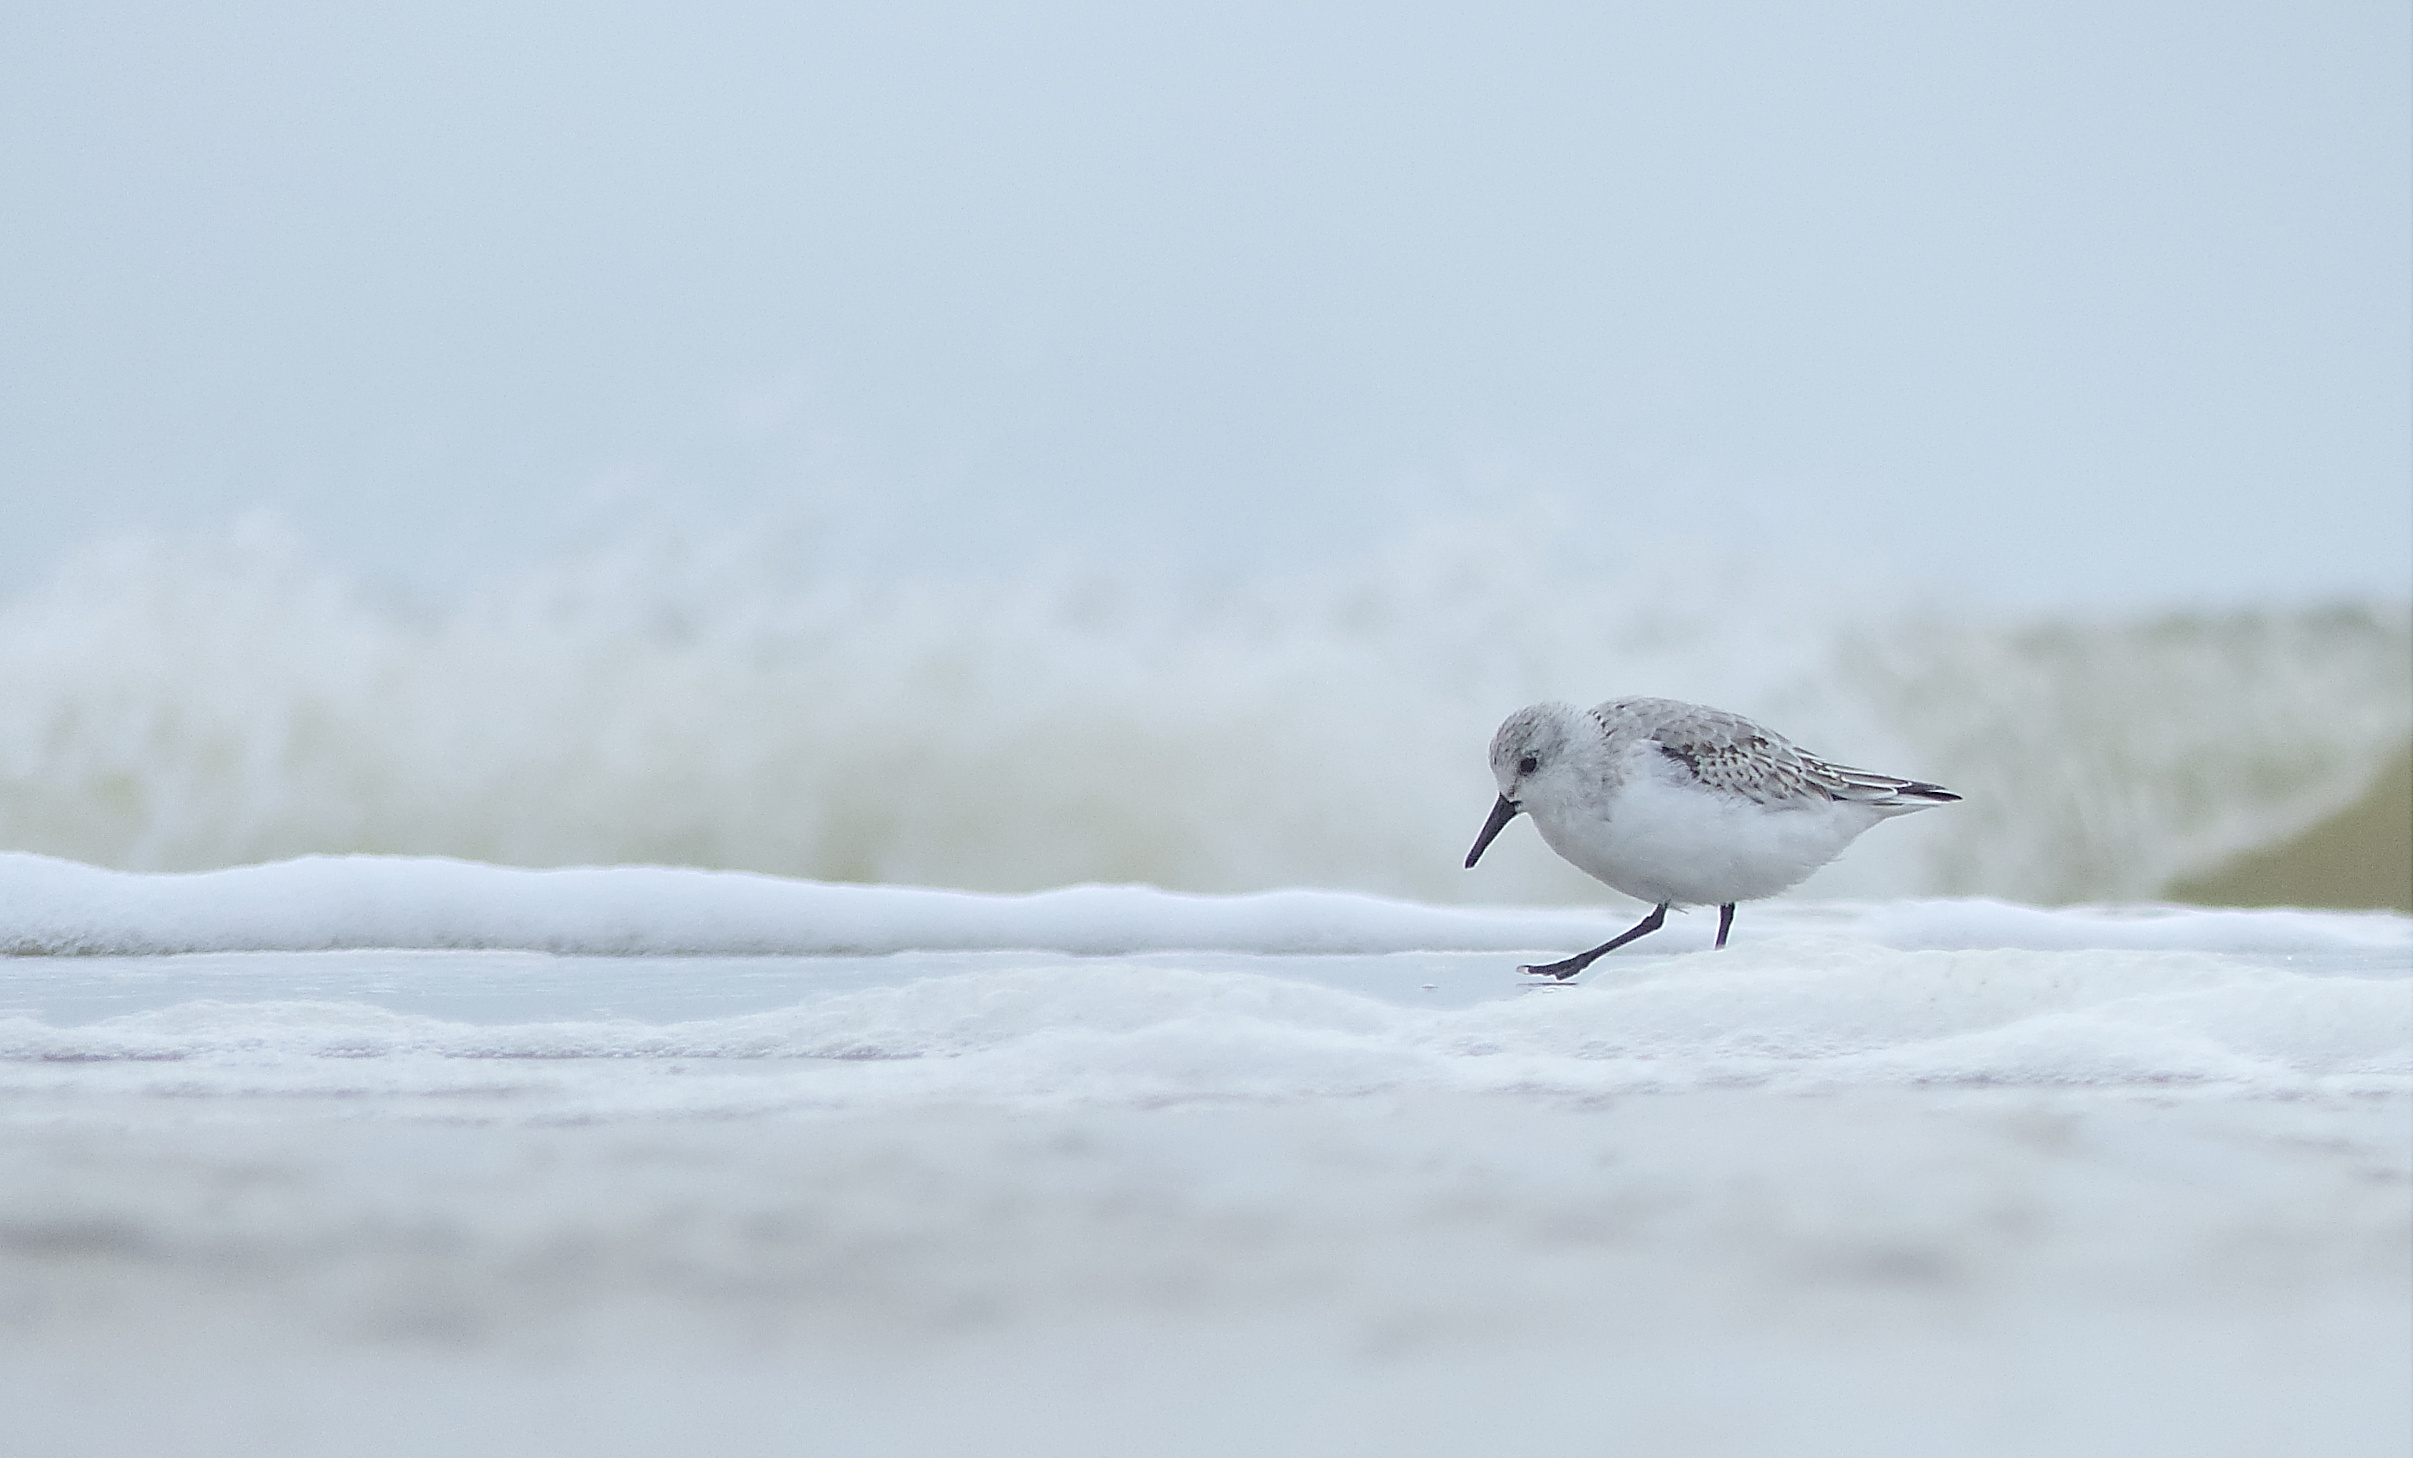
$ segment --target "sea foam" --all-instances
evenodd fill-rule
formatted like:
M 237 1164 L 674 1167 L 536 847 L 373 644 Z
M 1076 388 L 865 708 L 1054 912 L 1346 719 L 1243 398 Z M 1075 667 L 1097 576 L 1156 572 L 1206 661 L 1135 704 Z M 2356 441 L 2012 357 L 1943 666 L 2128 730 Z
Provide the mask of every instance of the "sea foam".
M 1040 949 L 1093 955 L 1158 950 L 1221 950 L 1266 954 L 1527 949 L 1598 942 L 1625 925 L 1627 913 L 1591 908 L 1433 906 L 1354 893 L 1298 890 L 1213 896 L 1134 886 L 1077 886 L 1023 895 L 839 884 L 671 867 L 512 868 L 433 858 L 327 856 L 201 873 L 124 873 L 26 853 L 0 853 L 0 952 L 22 955 L 147 955 L 223 951 L 302 951 L 344 948 L 521 949 L 596 955 L 843 955 L 925 950 Z M 1755 903 L 1747 919 L 1756 926 L 1841 933 L 1902 950 L 1976 948 L 2392 952 L 2408 946 L 2407 919 L 2393 914 L 2151 907 L 2035 909 L 1980 898 L 1869 903 Z M 1709 928 L 1682 920 L 1657 936 L 1655 946 L 1687 948 L 1706 940 Z
M 0 1082 L 26 1093 L 67 1080 L 99 1093 L 523 1093 L 550 1117 L 938 1100 L 1263 1098 L 1410 1090 L 1588 1095 L 1743 1086 L 1803 1090 L 1914 1084 L 2223 1085 L 2272 1092 L 2400 1089 L 2414 1042 L 2405 990 L 2414 926 L 2397 915 L 2138 907 L 2048 911 L 1983 900 L 1759 905 L 1733 947 L 1710 952 L 1711 921 L 1696 916 L 1600 963 L 1581 985 L 1534 987 L 1514 969 L 1535 948 L 1576 948 L 1604 938 L 1624 917 L 1570 908 L 1438 907 L 1325 891 L 1206 897 L 1135 887 L 1080 887 L 1026 896 L 835 885 L 657 867 L 541 871 L 397 858 L 325 858 L 198 874 L 126 874 L 17 854 L 0 859 L 0 944 L 85 958 L 20 957 L 0 969 Z
M 374 981 L 348 1002 L 320 1000 L 196 1001 L 74 1025 L 0 1014 L 0 1086 L 31 1094 L 68 1080 L 92 1094 L 517 1094 L 534 1117 L 736 1113 L 787 1107 L 1068 1098 L 1143 1105 L 1168 1099 L 1289 1098 L 1413 1091 L 1577 1096 L 1753 1087 L 1799 1092 L 1895 1086 L 2221 1086 L 2267 1093 L 2401 1091 L 2414 1041 L 2403 979 L 2308 975 L 2204 953 L 1902 952 L 1829 938 L 1788 938 L 1747 953 L 1698 953 L 1618 970 L 1589 985 L 1518 997 L 1505 966 L 1500 994 L 1470 1006 L 1434 1009 L 1270 967 L 1255 972 L 1101 960 L 950 971 L 904 961 L 894 984 L 829 992 L 761 1013 L 663 1023 L 617 1018 L 481 1024 L 379 1007 Z

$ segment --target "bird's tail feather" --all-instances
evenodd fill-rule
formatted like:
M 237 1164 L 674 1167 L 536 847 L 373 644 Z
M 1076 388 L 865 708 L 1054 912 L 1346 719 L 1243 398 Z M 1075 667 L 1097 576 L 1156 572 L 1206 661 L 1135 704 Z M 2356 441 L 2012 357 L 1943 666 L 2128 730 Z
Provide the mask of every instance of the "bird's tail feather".
M 1884 809 L 1908 811 L 1959 801 L 1962 797 L 1936 784 L 1910 780 L 1842 767 L 1832 767 L 1841 784 L 1832 791 L 1838 800 Z

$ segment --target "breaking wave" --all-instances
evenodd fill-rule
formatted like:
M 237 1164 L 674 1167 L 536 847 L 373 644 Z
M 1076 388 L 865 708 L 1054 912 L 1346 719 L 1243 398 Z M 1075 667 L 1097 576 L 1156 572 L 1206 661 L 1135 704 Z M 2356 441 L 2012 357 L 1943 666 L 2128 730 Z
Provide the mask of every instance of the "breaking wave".
M 1473 874 L 1457 865 L 1491 795 L 1482 749 L 1502 714 L 1532 700 L 1658 692 L 1758 714 L 1824 756 L 1949 783 L 1966 803 L 1878 830 L 1807 888 L 1815 896 L 1980 894 L 2037 902 L 2135 899 L 2301 829 L 2355 798 L 2408 736 L 2409 626 L 2400 604 L 2137 619 L 1997 618 L 1938 610 L 1811 604 L 1734 574 L 1687 578 L 1551 557 L 1486 525 L 1438 521 L 1319 575 L 1198 591 L 1085 568 L 1036 568 L 1009 580 L 869 579 L 792 538 L 645 536 L 432 605 L 387 601 L 321 566 L 275 529 L 121 545 L 80 557 L 0 609 L 0 846 L 131 870 L 194 870 L 318 853 L 441 855 L 518 865 L 659 863 L 1003 891 L 1106 880 L 1221 893 L 1306 884 L 1433 900 L 1569 902 L 1603 894 L 1534 844 L 1504 844 Z

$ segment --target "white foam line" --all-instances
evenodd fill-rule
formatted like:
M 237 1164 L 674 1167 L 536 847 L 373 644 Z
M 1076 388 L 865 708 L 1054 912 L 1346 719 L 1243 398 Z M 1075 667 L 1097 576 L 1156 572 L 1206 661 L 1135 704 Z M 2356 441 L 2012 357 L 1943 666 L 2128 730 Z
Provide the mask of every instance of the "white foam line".
M 736 872 L 641 866 L 531 870 L 436 858 L 324 856 L 199 873 L 126 873 L 25 853 L 0 853 L 0 950 L 13 954 L 149 954 L 363 948 L 532 950 L 591 955 L 879 954 L 904 951 L 1041 950 L 1100 955 L 1153 951 L 1228 951 L 1281 954 L 1529 950 L 1590 945 L 1623 925 L 1631 913 L 1603 908 L 1440 907 L 1349 892 L 1293 890 L 1213 897 L 1134 886 L 1084 885 L 1025 895 L 823 883 Z M 2369 952 L 2414 947 L 2407 918 L 2388 914 L 2131 908 L 2046 910 L 1981 900 L 1753 906 L 1750 918 L 1774 930 L 1828 932 L 1906 949 L 1987 947 Z M 1708 923 L 1671 927 L 1657 941 L 1673 953 L 1708 941 Z

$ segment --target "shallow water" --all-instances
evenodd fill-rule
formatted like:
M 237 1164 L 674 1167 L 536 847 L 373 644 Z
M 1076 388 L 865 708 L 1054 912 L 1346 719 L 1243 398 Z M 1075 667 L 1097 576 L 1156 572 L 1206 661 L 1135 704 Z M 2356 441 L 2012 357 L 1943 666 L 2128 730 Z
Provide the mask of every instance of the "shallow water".
M 1728 952 L 1637 945 L 1569 987 L 1528 988 L 1511 953 L 909 952 L 873 957 L 592 957 L 479 949 L 8 959 L 0 973 L 0 1398 L 42 1452 L 79 1453 L 731 1453 L 1462 1453 L 1561 1444 L 1711 1454 L 2388 1454 L 2408 1442 L 2409 968 L 2402 920 L 1936 907 L 1772 909 Z M 1954 946 L 1991 927 L 2042 946 Z

